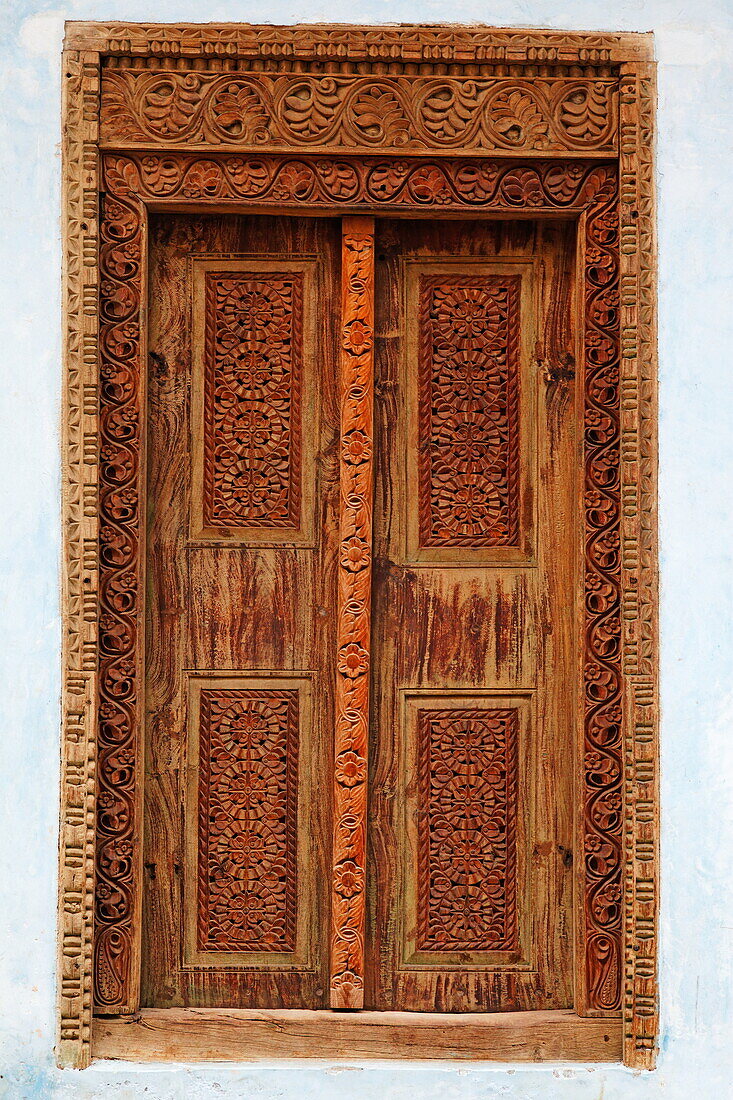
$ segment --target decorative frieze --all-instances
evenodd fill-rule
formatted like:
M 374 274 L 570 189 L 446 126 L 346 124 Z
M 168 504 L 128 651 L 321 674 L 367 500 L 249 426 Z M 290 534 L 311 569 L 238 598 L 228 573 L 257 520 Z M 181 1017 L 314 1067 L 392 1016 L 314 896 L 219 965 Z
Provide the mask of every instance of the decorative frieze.
M 241 152 L 278 151 L 420 154 L 484 152 L 538 156 L 556 153 L 611 157 L 616 152 L 618 87 L 616 79 L 560 78 L 518 79 L 444 76 L 334 75 L 238 72 L 228 73 L 168 70 L 106 69 L 103 74 L 101 106 L 101 140 L 104 145 L 236 146 Z

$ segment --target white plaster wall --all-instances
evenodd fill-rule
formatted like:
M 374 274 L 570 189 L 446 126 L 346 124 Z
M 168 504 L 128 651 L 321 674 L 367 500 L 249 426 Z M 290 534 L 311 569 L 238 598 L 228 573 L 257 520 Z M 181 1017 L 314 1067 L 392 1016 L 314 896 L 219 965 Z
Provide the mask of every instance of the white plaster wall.
M 0 1059 L 0 1097 L 217 1097 L 384 1100 L 532 1100 L 549 1097 L 602 1100 L 733 1098 L 733 760 L 731 508 L 732 394 L 731 219 L 733 0 L 492 0 L 351 0 L 349 4 L 311 0 L 107 0 L 5 0 L 0 8 L 1 61 L 0 150 L 0 500 Z M 185 1066 L 98 1063 L 84 1073 L 57 1070 L 53 1064 L 59 690 L 59 449 L 60 337 L 59 152 L 60 56 L 63 21 L 68 18 L 155 21 L 451 21 L 588 30 L 654 30 L 660 67 L 659 121 L 662 624 L 663 629 L 661 1051 L 656 1074 L 634 1074 L 622 1068 L 380 1064 L 301 1064 Z

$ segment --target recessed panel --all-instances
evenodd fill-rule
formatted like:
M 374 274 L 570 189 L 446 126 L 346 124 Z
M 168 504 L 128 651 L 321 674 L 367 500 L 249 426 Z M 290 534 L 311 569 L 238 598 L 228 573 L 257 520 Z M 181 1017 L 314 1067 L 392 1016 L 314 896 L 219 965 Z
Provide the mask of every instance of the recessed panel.
M 530 693 L 436 691 L 404 690 L 402 708 L 404 737 L 401 804 L 404 808 L 402 874 L 403 920 L 402 967 L 451 972 L 466 966 L 526 968 L 530 964 L 532 915 L 528 891 L 527 843 L 532 830 L 532 766 L 526 756 L 530 739 Z
M 403 371 L 406 402 L 406 482 L 405 523 L 407 560 L 415 564 L 498 565 L 533 561 L 535 430 L 532 414 L 535 387 L 526 332 L 533 308 L 532 271 L 530 264 L 476 261 L 473 257 L 453 256 L 437 262 L 406 261 L 404 265 L 406 328 Z
M 186 875 L 186 965 L 221 967 L 248 965 L 264 968 L 304 963 L 309 947 L 303 940 L 310 902 L 302 868 L 308 838 L 298 824 L 309 802 L 310 779 L 307 773 L 310 707 L 310 679 L 302 677 L 262 675 L 258 677 L 191 677 L 186 809 L 188 844 Z
M 318 263 L 315 257 L 283 257 L 274 254 L 269 258 L 197 258 L 192 261 L 193 288 L 191 325 L 193 351 L 191 430 L 194 457 L 189 538 L 196 542 L 247 545 L 312 545 L 315 486 L 314 436 L 321 415 L 315 397 L 316 326 L 313 307 Z
M 227 690 L 204 688 L 200 696 L 199 778 L 198 791 L 198 864 L 197 946 L 201 951 L 290 951 L 294 950 L 297 895 L 297 851 L 298 692 L 294 690 Z
M 517 546 L 519 530 L 519 277 L 510 275 L 468 275 L 457 272 L 419 277 L 419 547 L 472 547 Z
M 516 834 L 518 773 L 518 709 L 475 707 L 444 709 L 419 708 L 417 716 L 419 749 L 419 784 L 418 915 L 417 946 L 420 951 L 476 951 L 511 950 L 517 946 L 517 879 Z
M 243 530 L 273 527 L 298 529 L 300 518 L 301 474 L 301 419 L 300 394 L 302 382 L 303 272 L 263 272 L 207 272 L 205 293 L 206 327 L 204 401 L 204 522 L 207 527 L 228 527 Z

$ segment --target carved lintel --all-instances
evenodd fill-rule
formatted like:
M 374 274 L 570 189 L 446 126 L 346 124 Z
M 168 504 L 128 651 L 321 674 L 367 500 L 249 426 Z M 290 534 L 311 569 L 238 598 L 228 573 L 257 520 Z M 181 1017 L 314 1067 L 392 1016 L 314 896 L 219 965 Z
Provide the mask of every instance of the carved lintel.
M 372 218 L 348 217 L 343 220 L 342 253 L 342 312 L 340 366 L 341 419 L 337 650 L 335 741 L 331 984 L 331 1008 L 363 1008 L 366 855 L 367 753 L 369 718 L 373 472 L 374 237 L 374 223 Z
M 269 156 L 245 157 L 229 153 L 213 155 L 169 151 L 162 153 L 105 154 L 105 175 L 118 188 L 161 206 L 189 201 L 205 206 L 245 202 L 260 209 L 318 210 L 360 213 L 382 213 L 397 209 L 416 211 L 501 211 L 507 218 L 518 213 L 582 213 L 609 179 L 615 179 L 616 167 L 611 163 L 597 163 L 573 159 L 561 162 L 545 158 L 528 164 L 489 159 L 351 158 Z
M 276 59 L 284 66 L 311 60 L 336 61 L 346 58 L 354 62 L 388 64 L 398 61 L 414 65 L 477 64 L 484 62 L 576 65 L 580 64 L 601 65 L 652 59 L 652 35 L 631 33 L 590 34 L 567 31 L 473 27 L 453 24 L 400 26 L 296 25 L 284 26 L 237 24 L 147 24 L 123 22 L 79 22 L 66 23 L 66 48 L 93 49 L 112 55 L 161 58 L 204 57 Z
M 242 153 L 303 151 L 325 153 L 457 155 L 474 151 L 509 156 L 543 156 L 554 152 L 597 157 L 613 156 L 616 152 L 618 81 L 614 78 L 554 78 L 357 75 L 291 73 L 174 71 L 107 68 L 102 76 L 101 141 L 109 147 L 225 145 Z

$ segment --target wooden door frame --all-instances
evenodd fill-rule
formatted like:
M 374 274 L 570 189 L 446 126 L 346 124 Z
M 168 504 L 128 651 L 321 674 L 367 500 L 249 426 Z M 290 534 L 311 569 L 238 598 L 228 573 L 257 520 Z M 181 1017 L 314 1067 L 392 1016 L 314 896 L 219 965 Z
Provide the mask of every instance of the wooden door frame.
M 64 359 L 63 456 L 63 716 L 59 915 L 58 1061 L 82 1068 L 93 1056 L 258 1058 L 284 1056 L 619 1060 L 638 1068 L 654 1067 L 657 1027 L 658 777 L 656 479 L 656 276 L 653 144 L 655 77 L 651 36 L 428 26 L 399 27 L 198 25 L 69 23 L 63 59 Z M 450 1016 L 414 1013 L 351 1014 L 138 1009 L 140 849 L 141 783 L 135 772 L 141 745 L 137 684 L 143 664 L 143 548 L 145 303 L 147 214 L 162 210 L 306 213 L 322 215 L 572 218 L 578 223 L 578 273 L 584 305 L 585 481 L 584 735 L 577 751 L 576 1009 L 572 1011 Z M 93 1022 L 95 934 L 98 1000 L 104 1017 Z

